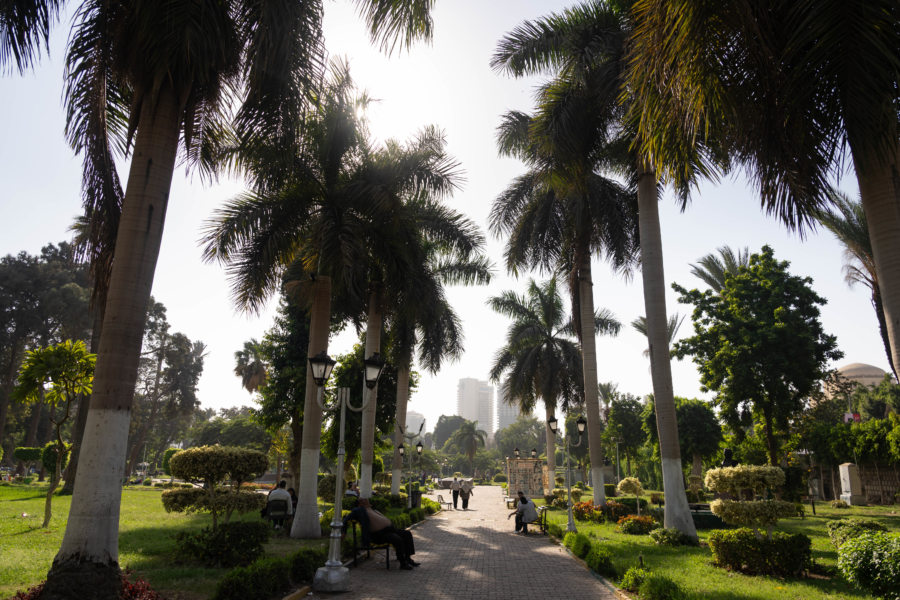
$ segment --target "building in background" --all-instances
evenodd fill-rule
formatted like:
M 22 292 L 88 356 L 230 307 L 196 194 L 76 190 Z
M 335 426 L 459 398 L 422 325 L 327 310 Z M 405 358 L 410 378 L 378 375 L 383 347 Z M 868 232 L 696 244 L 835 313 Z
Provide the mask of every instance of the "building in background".
M 426 429 L 426 419 L 424 415 L 418 412 L 412 411 L 408 411 L 406 415 L 406 432 L 410 435 L 417 434 L 421 430 L 423 436 Z
M 505 399 L 505 395 L 501 387 L 497 387 L 496 393 L 497 431 L 501 430 L 507 427 L 517 421 L 521 414 L 518 405 L 511 406 L 506 403 Z
M 471 378 L 462 378 L 458 384 L 457 407 L 458 414 L 468 421 L 477 421 L 477 428 L 486 432 L 491 438 L 494 431 L 493 387 L 486 382 Z

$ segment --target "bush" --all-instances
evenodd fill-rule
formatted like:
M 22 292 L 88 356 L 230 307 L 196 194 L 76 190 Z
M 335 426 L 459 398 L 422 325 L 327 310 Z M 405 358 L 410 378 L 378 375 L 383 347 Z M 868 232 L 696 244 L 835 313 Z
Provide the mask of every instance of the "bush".
M 309 547 L 302 548 L 289 557 L 290 565 L 290 576 L 294 583 L 307 582 L 311 582 L 317 569 L 323 565 L 327 558 L 328 552 L 327 548 L 323 547 Z
M 563 540 L 563 545 L 569 549 L 574 555 L 580 558 L 585 558 L 592 547 L 590 540 L 585 534 L 573 532 L 567 532 Z
M 351 510 L 356 507 L 358 501 L 358 497 L 349 495 L 344 495 L 341 502 L 342 510 Z
M 849 539 L 859 537 L 864 533 L 875 532 L 883 532 L 887 531 L 886 526 L 879 522 L 869 519 L 840 519 L 840 520 L 828 522 L 826 528 L 830 539 L 833 545 L 838 548 Z
M 285 558 L 263 558 L 248 566 L 234 569 L 228 572 L 220 581 L 212 598 L 214 600 L 267 600 L 284 592 L 290 587 L 290 561 Z
M 734 467 L 725 467 L 707 470 L 705 480 L 705 487 L 715 492 L 726 493 L 739 498 L 742 490 L 751 490 L 756 494 L 761 494 L 767 490 L 774 490 L 785 483 L 785 472 L 779 467 L 756 465 L 741 465 Z
M 391 515 L 387 515 L 391 521 L 392 525 L 397 529 L 405 529 L 409 527 L 412 522 L 409 514 L 402 512 L 395 514 Z
M 617 503 L 622 505 L 627 508 L 630 512 L 637 512 L 638 502 L 640 505 L 642 512 L 646 510 L 648 506 L 648 501 L 642 498 L 628 497 L 621 497 L 616 500 Z
M 380 484 L 375 484 L 372 488 L 374 493 L 385 495 L 389 495 L 391 491 L 391 484 L 378 483 Z
M 43 451 L 43 448 L 39 447 L 15 447 L 13 453 L 13 457 L 25 463 L 33 463 L 41 460 Z
M 162 468 L 164 472 L 171 475 L 170 466 L 170 461 L 172 456 L 181 450 L 177 448 L 171 447 L 166 449 L 163 455 L 162 464 Z
M 567 509 L 568 503 L 567 499 L 563 497 L 554 497 L 552 503 L 552 507 L 557 508 L 563 509 Z
M 441 507 L 439 503 L 433 500 L 428 499 L 423 497 L 421 500 L 421 506 L 429 516 L 440 511 Z
M 647 570 L 637 567 L 630 567 L 624 575 L 620 583 L 620 587 L 628 591 L 636 592 L 650 574 Z
M 139 577 L 132 583 L 128 578 L 129 572 L 121 572 L 121 583 L 122 587 L 119 596 L 119 600 L 162 600 L 160 595 L 153 590 L 148 583 Z M 30 588 L 25 592 L 19 592 L 10 598 L 10 600 L 38 600 L 41 596 L 45 582 L 43 582 L 38 585 Z
M 658 506 L 662 506 L 665 504 L 664 495 L 663 493 L 655 492 L 650 493 L 650 503 Z
M 507 476 L 504 474 L 499 473 L 493 476 L 493 482 L 498 483 L 506 483 L 507 481 Z
M 334 514 L 334 509 L 330 508 L 323 512 L 323 513 L 319 520 L 322 533 L 323 537 L 329 535 L 331 531 L 331 524 Z M 350 511 L 345 510 L 341 512 L 341 518 L 343 519 Z
M 390 494 L 388 497 L 389 502 L 389 506 L 395 508 L 405 508 L 407 504 L 407 500 L 408 496 L 406 493 L 402 492 L 398 494 Z
M 606 497 L 616 497 L 616 484 L 604 483 L 604 493 Z
M 605 505 L 601 506 L 600 509 L 605 520 L 612 523 L 617 522 L 621 517 L 626 516 L 630 512 L 627 506 L 623 503 L 616 501 L 608 501 Z
M 603 519 L 603 514 L 600 507 L 594 505 L 590 502 L 580 502 L 573 505 L 573 515 L 577 520 L 595 522 L 601 522 Z
M 334 496 L 335 492 L 336 478 L 334 474 L 320 474 L 319 477 L 317 487 L 317 495 L 325 502 L 330 504 L 334 502 L 335 498 Z
M 642 600 L 681 600 L 687 597 L 684 591 L 672 580 L 660 574 L 651 573 L 645 577 L 643 581 L 638 588 L 638 597 Z
M 774 500 L 739 501 L 718 499 L 709 504 L 712 512 L 726 522 L 734 525 L 766 529 L 768 534 L 771 535 L 771 530 L 780 518 L 796 516 L 796 506 L 790 502 Z
M 142 483 L 143 486 L 152 486 L 153 482 L 151 481 L 153 480 L 148 477 L 149 478 L 144 479 Z
M 770 538 L 759 538 L 751 529 L 741 528 L 733 530 L 716 530 L 711 532 L 708 541 L 716 565 L 732 570 L 746 573 L 779 576 L 797 576 L 811 565 L 811 539 L 803 534 L 788 534 L 777 532 Z
M 675 528 L 659 528 L 650 532 L 650 536 L 657 545 L 676 546 L 684 545 L 691 546 L 699 546 L 699 539 L 686 534 Z
M 567 496 L 567 492 L 565 488 L 553 488 L 551 491 L 551 495 L 556 498 L 566 498 Z
M 710 511 L 691 511 L 691 515 L 696 529 L 700 530 L 719 529 L 726 529 L 731 528 L 731 525 L 727 524 L 719 517 L 714 514 Z
M 593 571 L 607 578 L 612 579 L 616 577 L 616 572 L 612 562 L 612 556 L 608 549 L 602 547 L 598 544 L 593 544 L 585 559 L 587 566 Z
M 565 533 L 560 525 L 555 523 L 548 523 L 547 530 L 549 535 L 558 538 L 562 538 Z
M 831 500 L 831 507 L 835 509 L 849 509 L 850 507 L 848 503 L 843 500 L 839 499 Z
M 56 469 L 57 449 L 57 441 L 49 441 L 41 450 L 41 462 L 46 472 L 52 475 Z M 60 467 L 60 477 L 66 467 L 70 456 L 71 444 L 65 444 L 65 449 Z
M 638 478 L 632 477 L 625 477 L 617 484 L 617 492 L 623 494 L 637 496 L 643 495 L 643 488 Z
M 546 493 L 543 497 L 544 501 L 547 506 L 552 506 L 554 501 L 556 498 L 556 496 L 552 494 L 546 495 Z
M 253 492 L 245 491 L 233 492 L 222 489 L 217 489 L 211 494 L 209 490 L 190 486 L 170 489 L 163 492 L 161 498 L 164 507 L 167 512 L 184 512 L 189 514 L 196 512 L 225 513 L 227 522 L 229 517 L 233 512 L 244 513 L 258 511 L 266 506 L 266 496 Z
M 206 528 L 197 533 L 181 532 L 176 535 L 176 544 L 180 555 L 200 562 L 209 566 L 217 566 L 230 567 L 249 564 L 263 553 L 263 545 L 269 538 L 270 530 L 267 523 L 258 521 L 224 523 L 216 529 Z
M 878 597 L 887 600 L 900 600 L 900 534 L 892 533 L 875 532 L 866 534 L 847 540 L 838 550 L 838 567 L 843 576 L 849 581 Z
M 645 535 L 658 526 L 652 518 L 648 516 L 629 515 L 619 519 L 617 523 L 618 530 L 623 533 L 633 535 Z
M 583 490 L 585 489 L 585 485 L 582 481 L 578 481 L 573 484 L 573 487 L 578 488 L 579 490 Z
M 571 496 L 573 503 L 578 502 L 579 502 L 582 496 L 582 492 L 580 489 L 574 488 L 571 491 Z

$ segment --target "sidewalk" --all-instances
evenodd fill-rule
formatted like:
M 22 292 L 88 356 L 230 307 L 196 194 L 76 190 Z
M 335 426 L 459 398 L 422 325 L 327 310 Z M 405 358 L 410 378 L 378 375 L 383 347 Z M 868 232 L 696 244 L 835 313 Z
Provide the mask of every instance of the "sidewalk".
M 431 517 L 413 530 L 416 548 L 415 558 L 422 565 L 412 571 L 400 570 L 392 558 L 390 571 L 386 570 L 381 552 L 350 570 L 351 590 L 344 594 L 316 593 L 306 597 L 318 599 L 347 597 L 356 600 L 512 600 L 588 598 L 614 600 L 616 594 L 588 570 L 582 562 L 569 555 L 562 547 L 549 542 L 548 536 L 530 532 L 528 536 L 516 535 L 499 486 L 475 487 L 468 510 L 445 510 Z

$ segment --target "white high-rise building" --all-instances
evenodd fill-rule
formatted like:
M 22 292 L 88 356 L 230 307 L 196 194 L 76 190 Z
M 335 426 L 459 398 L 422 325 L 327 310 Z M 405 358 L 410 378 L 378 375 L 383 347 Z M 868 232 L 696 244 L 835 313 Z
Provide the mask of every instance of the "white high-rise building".
M 470 378 L 459 379 L 458 388 L 458 400 L 457 411 L 464 419 L 477 422 L 477 428 L 484 431 L 491 437 L 494 430 L 493 387 L 488 382 Z
M 406 433 L 410 435 L 418 433 L 421 427 L 422 436 L 424 435 L 426 418 L 423 414 L 413 411 L 408 411 L 406 415 Z
M 504 394 L 502 388 L 498 387 L 496 393 L 497 431 L 502 430 L 515 422 L 521 414 L 518 405 L 511 406 L 506 404 Z

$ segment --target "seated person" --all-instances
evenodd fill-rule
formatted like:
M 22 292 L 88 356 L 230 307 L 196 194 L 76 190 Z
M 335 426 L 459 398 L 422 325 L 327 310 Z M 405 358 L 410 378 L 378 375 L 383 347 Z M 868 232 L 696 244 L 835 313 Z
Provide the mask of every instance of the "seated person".
M 345 496 L 350 496 L 359 497 L 359 491 L 358 487 L 355 482 L 349 482 L 347 490 L 345 490 Z
M 532 500 L 528 499 L 522 491 L 518 491 L 518 502 L 515 511 L 509 514 L 508 518 L 515 515 L 515 529 L 517 533 L 527 534 L 527 524 L 538 520 L 538 516 L 535 504 Z
M 355 508 L 343 519 L 345 529 L 348 521 L 354 520 L 360 523 L 362 534 L 362 542 L 365 547 L 373 543 L 379 544 L 390 543 L 394 548 L 398 559 L 401 565 L 401 569 L 410 570 L 420 564 L 411 558 L 415 551 L 412 535 L 408 530 L 399 530 L 393 527 L 389 518 L 372 508 L 367 498 L 360 498 Z
M 288 488 L 287 490 L 291 498 L 292 508 L 291 513 L 296 512 L 296 509 L 299 499 L 294 488 Z
M 286 501 L 287 507 L 287 515 L 289 516 L 293 515 L 293 505 L 291 495 L 286 489 L 286 480 L 281 480 L 277 487 L 270 491 L 267 497 L 267 503 L 276 500 L 282 500 Z M 277 529 L 283 526 L 286 519 L 273 519 L 273 523 Z

